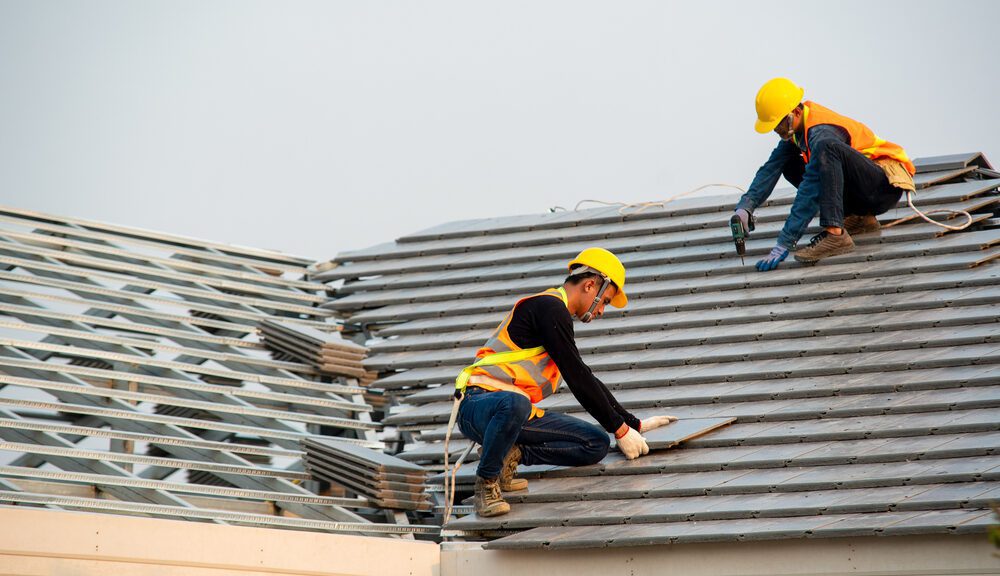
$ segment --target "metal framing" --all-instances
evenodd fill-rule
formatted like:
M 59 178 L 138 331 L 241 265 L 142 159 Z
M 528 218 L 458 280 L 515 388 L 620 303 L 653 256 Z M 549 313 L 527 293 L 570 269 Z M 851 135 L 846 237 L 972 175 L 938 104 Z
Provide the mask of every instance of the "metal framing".
M 435 527 L 376 524 L 357 512 L 376 508 L 365 499 L 319 495 L 301 463 L 300 442 L 322 429 L 361 446 L 380 447 L 362 386 L 352 379 L 320 377 L 314 366 L 267 357 L 256 326 L 267 317 L 335 334 L 341 327 L 328 320 L 332 313 L 320 308 L 327 287 L 304 278 L 309 262 L 303 258 L 0 206 L 0 453 L 16 456 L 0 468 L 0 501 L 161 517 L 353 533 L 401 535 L 434 532 Z M 102 498 L 83 498 L 37 492 L 48 485 L 56 492 L 65 483 L 98 488 Z M 176 480 L 182 470 L 208 472 L 226 484 L 218 487 Z M 268 503 L 275 515 L 241 513 L 247 500 Z M 230 500 L 233 510 L 214 509 Z

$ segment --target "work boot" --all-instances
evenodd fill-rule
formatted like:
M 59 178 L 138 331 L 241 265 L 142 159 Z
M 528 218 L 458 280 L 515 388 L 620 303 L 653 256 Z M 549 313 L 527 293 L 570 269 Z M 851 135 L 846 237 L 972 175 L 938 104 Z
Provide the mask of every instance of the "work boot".
M 516 471 L 521 459 L 521 451 L 515 443 L 508 452 L 503 461 L 499 479 L 501 490 L 505 492 L 519 491 L 527 489 L 529 482 L 525 479 L 515 478 Z M 481 458 L 484 449 L 480 446 L 477 452 Z
M 521 459 L 521 451 L 515 443 L 511 448 L 504 459 L 499 479 L 501 490 L 507 492 L 525 490 L 528 486 L 528 480 L 514 477 Z
M 880 223 L 874 215 L 849 215 L 845 217 L 843 228 L 851 235 L 855 235 L 880 230 Z
M 507 514 L 510 510 L 510 506 L 502 497 L 499 478 L 490 479 L 486 479 L 477 476 L 475 487 L 474 500 L 475 512 L 481 517 L 492 517 Z
M 812 263 L 821 259 L 842 254 L 848 253 L 854 250 L 855 245 L 849 233 L 844 231 L 839 235 L 835 235 L 824 230 L 811 239 L 808 247 L 795 251 L 794 256 L 797 261 L 807 263 Z

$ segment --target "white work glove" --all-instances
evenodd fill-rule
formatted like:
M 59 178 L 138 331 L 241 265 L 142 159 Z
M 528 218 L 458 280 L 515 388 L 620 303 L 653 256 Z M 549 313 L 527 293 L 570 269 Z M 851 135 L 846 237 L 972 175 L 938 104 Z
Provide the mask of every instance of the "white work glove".
M 642 420 L 640 423 L 640 432 L 644 433 L 667 425 L 678 420 L 677 417 L 669 415 L 665 415 L 661 416 L 656 416 Z
M 619 449 L 628 460 L 632 460 L 637 458 L 641 455 L 647 454 L 649 450 L 646 440 L 640 433 L 633 428 L 629 427 L 627 433 L 622 437 L 617 440 L 617 445 Z

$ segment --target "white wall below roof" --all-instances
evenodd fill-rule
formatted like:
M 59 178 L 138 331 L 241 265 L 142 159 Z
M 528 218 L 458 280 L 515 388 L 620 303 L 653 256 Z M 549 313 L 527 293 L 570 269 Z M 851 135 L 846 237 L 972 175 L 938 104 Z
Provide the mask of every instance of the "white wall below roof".
M 442 546 L 440 576 L 474 575 L 479 576 L 541 575 L 570 574 L 574 576 L 601 575 L 657 576 L 666 574 L 679 576 L 716 575 L 766 576 L 917 575 L 927 576 L 1000 574 L 1000 561 L 984 534 L 957 536 L 947 535 L 809 539 L 630 547 L 577 550 L 486 551 L 475 543 L 447 543 Z
M 433 543 L 392 538 L 352 536 L 323 533 L 232 526 L 195 522 L 72 512 L 22 507 L 0 507 L 0 575 L 30 575 L 71 574 L 75 576 L 147 576 L 257 576 L 269 574 L 325 576 L 385 576 L 399 574 L 422 576 L 439 576 L 439 547 Z
M 235 526 L 21 507 L 0 506 L 0 576 L 67 574 L 78 576 L 261 576 L 271 574 L 323 576 L 465 576 L 491 576 L 572 574 L 576 576 L 619 574 L 642 576 L 669 574 L 689 576 L 705 574 L 758 576 L 851 575 L 885 576 L 919 574 L 925 576 L 1000 574 L 1000 561 L 984 535 L 842 538 L 634 547 L 560 551 L 485 551 L 476 543 L 447 543 L 441 547 L 429 542 Z

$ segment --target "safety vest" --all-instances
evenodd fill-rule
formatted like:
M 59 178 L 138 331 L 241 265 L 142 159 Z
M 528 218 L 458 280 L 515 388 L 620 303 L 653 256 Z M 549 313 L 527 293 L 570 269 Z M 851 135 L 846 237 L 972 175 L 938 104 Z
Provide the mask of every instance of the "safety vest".
M 526 349 L 519 348 L 511 339 L 508 330 L 514 311 L 523 301 L 538 297 L 556 297 L 568 306 L 568 296 L 561 286 L 519 300 L 483 346 L 476 353 L 476 361 L 462 371 L 456 381 L 456 388 L 463 391 L 468 384 L 494 391 L 501 390 L 524 394 L 534 405 L 554 393 L 560 385 L 561 375 L 557 366 L 542 346 Z M 542 416 L 544 412 L 533 406 L 532 417 Z
M 803 118 L 805 139 L 802 155 L 804 161 L 808 164 L 810 154 L 808 140 L 809 129 L 814 126 L 827 124 L 841 127 L 847 131 L 850 139 L 850 145 L 870 159 L 889 158 L 899 161 L 906 169 L 912 177 L 915 173 L 915 168 L 904 149 L 897 144 L 887 141 L 876 136 L 872 130 L 860 122 L 850 119 L 811 101 L 805 101 Z

